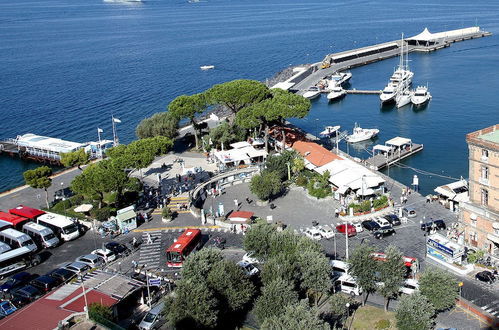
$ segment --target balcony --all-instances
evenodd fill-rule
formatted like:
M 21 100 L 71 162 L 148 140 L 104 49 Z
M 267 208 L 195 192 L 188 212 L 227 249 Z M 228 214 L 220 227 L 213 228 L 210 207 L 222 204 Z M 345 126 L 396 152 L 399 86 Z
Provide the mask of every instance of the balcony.
M 479 179 L 479 183 L 483 185 L 489 186 L 489 180 L 488 178 L 484 178 L 480 177 Z

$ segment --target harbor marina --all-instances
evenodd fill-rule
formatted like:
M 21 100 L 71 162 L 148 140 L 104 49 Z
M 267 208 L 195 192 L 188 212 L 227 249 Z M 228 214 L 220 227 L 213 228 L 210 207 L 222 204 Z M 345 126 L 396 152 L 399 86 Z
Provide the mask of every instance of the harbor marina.
M 396 137 L 386 141 L 384 145 L 375 145 L 373 148 L 373 155 L 366 160 L 366 165 L 370 168 L 375 170 L 379 170 L 422 150 L 424 145 L 420 144 L 413 143 L 411 139 L 402 137 Z

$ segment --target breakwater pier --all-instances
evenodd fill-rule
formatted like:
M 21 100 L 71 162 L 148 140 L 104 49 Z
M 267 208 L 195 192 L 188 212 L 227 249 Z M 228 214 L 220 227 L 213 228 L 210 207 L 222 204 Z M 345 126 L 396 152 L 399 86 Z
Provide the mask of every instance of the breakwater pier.
M 418 35 L 412 37 L 355 49 L 326 55 L 323 61 L 305 66 L 301 66 L 292 77 L 283 82 L 278 83 L 271 87 L 277 87 L 299 93 L 303 93 L 304 91 L 317 84 L 322 80 L 336 72 L 360 66 L 398 56 L 402 45 L 408 53 L 415 52 L 429 52 L 448 47 L 455 42 L 490 36 L 492 33 L 482 30 L 477 26 L 467 28 L 436 33 L 431 33 L 426 29 Z M 356 94 L 371 94 L 371 93 L 362 93 L 351 90 L 347 93 Z M 373 94 L 378 94 L 378 91 L 372 91 Z

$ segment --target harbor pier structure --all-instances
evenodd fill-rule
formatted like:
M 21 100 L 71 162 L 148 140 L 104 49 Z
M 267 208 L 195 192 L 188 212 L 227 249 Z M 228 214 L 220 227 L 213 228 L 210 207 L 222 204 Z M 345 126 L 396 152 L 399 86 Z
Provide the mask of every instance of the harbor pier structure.
M 377 145 L 373 147 L 373 155 L 365 161 L 368 167 L 374 170 L 379 170 L 409 156 L 422 150 L 423 148 L 423 144 L 419 144 L 413 143 L 411 139 L 407 138 L 400 137 L 396 137 L 385 142 L 385 145 Z
M 448 47 L 455 42 L 483 37 L 492 35 L 486 31 L 481 30 L 478 26 L 436 33 L 431 33 L 425 28 L 423 32 L 415 36 L 401 40 L 393 41 L 327 55 L 322 62 L 318 62 L 307 66 L 302 66 L 296 70 L 297 74 L 285 81 L 270 87 L 276 88 L 280 88 L 298 93 L 302 93 L 337 71 L 341 71 L 398 56 L 403 45 L 407 52 L 429 52 Z

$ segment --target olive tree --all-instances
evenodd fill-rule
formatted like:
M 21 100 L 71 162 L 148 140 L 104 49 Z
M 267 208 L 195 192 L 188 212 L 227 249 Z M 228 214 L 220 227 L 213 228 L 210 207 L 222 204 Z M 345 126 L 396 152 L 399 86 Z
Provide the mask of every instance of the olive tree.
M 435 314 L 435 307 L 430 303 L 426 297 L 418 292 L 416 292 L 411 295 L 406 295 L 402 297 L 396 310 L 396 314 L 397 328 L 400 330 L 426 330 L 433 329 L 433 318 Z
M 458 283 L 455 277 L 449 273 L 436 268 L 427 268 L 421 275 L 419 281 L 419 289 L 422 295 L 424 295 L 433 305 L 438 312 L 452 308 L 455 304 L 458 297 L 459 290 Z
M 370 245 L 363 243 L 356 247 L 356 248 L 351 255 L 348 261 L 349 267 L 349 273 L 355 278 L 357 283 L 362 289 L 362 305 L 364 306 L 367 300 L 369 294 L 375 292 L 377 288 L 375 272 L 377 268 L 377 261 L 371 256 L 375 249 Z
M 403 260 L 403 256 L 399 249 L 391 245 L 385 249 L 386 260 L 382 261 L 378 261 L 379 265 L 379 279 L 383 284 L 378 291 L 385 297 L 385 311 L 388 311 L 388 306 L 390 299 L 396 298 L 398 296 L 400 288 L 403 285 L 406 268 Z
M 45 191 L 46 203 L 48 209 L 49 207 L 48 193 L 48 189 L 52 184 L 52 180 L 50 177 L 52 174 L 52 169 L 47 166 L 43 166 L 32 170 L 26 170 L 23 174 L 26 184 L 33 188 L 38 189 L 42 189 Z

